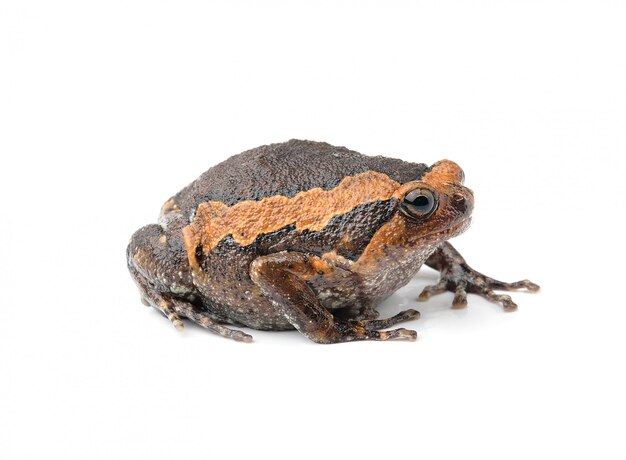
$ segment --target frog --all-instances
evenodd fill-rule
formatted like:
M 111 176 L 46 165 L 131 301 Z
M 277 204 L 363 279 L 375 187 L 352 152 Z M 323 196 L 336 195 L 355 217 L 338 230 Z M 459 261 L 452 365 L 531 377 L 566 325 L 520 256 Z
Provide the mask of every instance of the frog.
M 437 294 L 453 292 L 452 308 L 465 308 L 469 292 L 501 305 L 506 312 L 518 308 L 510 296 L 495 291 L 538 291 L 540 286 L 526 279 L 510 283 L 499 281 L 472 269 L 448 240 L 464 232 L 471 225 L 474 193 L 464 185 L 465 173 L 455 162 L 443 159 L 430 165 L 382 156 L 370 156 L 323 142 L 293 139 L 286 142 L 265 145 L 237 154 L 214 166 L 165 202 L 157 223 L 142 227 L 132 235 L 126 251 L 127 266 L 145 305 L 160 311 L 180 331 L 187 320 L 221 336 L 248 343 L 253 338 L 241 328 L 269 331 L 296 330 L 315 343 L 327 344 L 365 340 L 416 340 L 417 332 L 395 325 L 417 319 L 421 313 L 411 308 L 381 320 L 378 305 L 412 279 L 423 265 L 439 271 L 439 282 L 425 287 L 416 300 L 425 301 Z

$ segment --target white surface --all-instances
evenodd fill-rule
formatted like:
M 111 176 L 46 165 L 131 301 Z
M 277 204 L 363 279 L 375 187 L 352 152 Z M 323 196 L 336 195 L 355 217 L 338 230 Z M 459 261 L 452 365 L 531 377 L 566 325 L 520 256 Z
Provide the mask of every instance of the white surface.
M 307 8 L 292 2 L 263 2 L 263 6 L 232 2 L 41 2 L 4 0 L 0 5 L 0 185 L 1 189 L 0 458 L 8 459 L 277 458 L 624 458 L 624 321 L 622 217 L 626 127 L 625 5 L 621 2 L 417 2 L 379 9 L 376 2 L 316 2 Z M 133 230 L 156 219 L 161 203 L 210 166 L 243 149 L 296 137 L 323 140 L 360 151 L 431 163 L 446 156 L 461 164 L 477 197 L 474 225 L 454 243 L 475 268 L 506 281 L 529 277 L 543 286 L 540 295 L 515 294 L 520 311 L 509 314 L 473 295 L 466 311 L 450 311 L 451 293 L 418 305 L 414 299 L 422 287 L 438 278 L 428 269 L 384 305 L 383 316 L 417 306 L 423 318 L 408 325 L 419 332 L 419 341 L 318 346 L 296 333 L 254 333 L 254 344 L 234 343 L 190 326 L 181 334 L 156 312 L 143 307 L 125 266 L 124 248 Z

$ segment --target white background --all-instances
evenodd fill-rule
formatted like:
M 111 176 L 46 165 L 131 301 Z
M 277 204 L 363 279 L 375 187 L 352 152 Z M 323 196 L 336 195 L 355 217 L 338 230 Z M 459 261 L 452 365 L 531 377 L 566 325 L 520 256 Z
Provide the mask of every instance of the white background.
M 626 6 L 620 1 L 428 2 L 291 2 L 75 1 L 1 1 L 0 6 L 0 247 L 0 375 L 0 459 L 13 459 L 306 458 L 624 458 L 625 321 L 623 224 L 626 133 Z M 315 345 L 297 333 L 254 332 L 253 344 L 234 343 L 190 325 L 180 334 L 155 311 L 143 307 L 125 265 L 125 246 L 133 230 L 156 220 L 161 203 L 213 164 L 245 149 L 291 138 L 322 140 L 359 151 L 430 163 L 445 157 L 459 162 L 476 197 L 474 225 L 454 242 L 474 268 L 509 281 L 528 277 L 542 285 L 542 293 L 513 295 L 521 308 L 513 314 L 472 295 L 465 311 L 450 310 L 451 293 L 418 305 L 415 298 L 424 285 L 437 281 L 437 273 L 427 269 L 382 306 L 383 317 L 407 308 L 419 308 L 423 318 L 408 324 L 420 334 L 417 342 Z

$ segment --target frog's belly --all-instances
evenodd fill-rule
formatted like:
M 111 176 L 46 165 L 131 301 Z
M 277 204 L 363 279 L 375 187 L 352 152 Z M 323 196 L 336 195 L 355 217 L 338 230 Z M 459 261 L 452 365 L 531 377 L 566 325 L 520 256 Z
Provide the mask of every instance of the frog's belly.
M 289 330 L 294 328 L 283 315 L 277 312 L 271 301 L 264 296 L 256 285 L 251 281 L 240 283 L 235 287 L 229 288 L 223 285 L 213 285 L 212 289 L 207 285 L 202 288 L 205 308 L 216 320 L 237 325 L 242 325 L 260 330 Z M 322 305 L 329 310 L 334 310 L 344 308 L 358 308 L 364 304 L 355 282 L 355 278 L 325 284 L 317 282 L 307 284 L 316 294 Z
M 315 293 L 321 304 L 328 310 L 334 310 L 348 308 L 374 307 L 398 289 L 408 283 L 424 262 L 436 248 L 436 244 L 431 247 L 423 247 L 418 250 L 406 250 L 398 251 L 366 267 L 362 266 L 357 262 L 334 271 L 331 275 L 308 280 L 307 284 Z M 233 264 L 224 263 L 223 270 L 214 270 L 213 273 L 225 274 L 230 270 L 239 272 L 227 277 L 221 276 L 213 278 L 205 285 L 199 287 L 207 310 L 217 318 L 228 318 L 228 322 L 242 325 L 261 330 L 288 330 L 294 328 L 283 315 L 277 312 L 272 303 L 262 293 L 259 287 L 252 282 L 246 269 L 242 267 L 234 268 Z
M 294 328 L 282 314 L 278 313 L 272 303 L 250 279 L 251 278 L 241 276 L 236 284 L 212 282 L 199 286 L 202 296 L 205 309 L 218 321 L 238 325 L 242 325 L 260 330 L 289 330 Z M 330 310 L 342 308 L 357 308 L 364 305 L 360 292 L 357 276 L 311 280 L 307 284 L 315 293 L 323 306 Z
M 258 287 L 250 279 L 239 281 L 236 285 L 220 284 L 208 284 L 198 288 L 201 292 L 204 306 L 208 313 L 218 321 L 235 325 L 244 326 L 259 330 L 289 330 L 294 328 L 283 315 L 279 314 L 269 300 L 263 295 Z

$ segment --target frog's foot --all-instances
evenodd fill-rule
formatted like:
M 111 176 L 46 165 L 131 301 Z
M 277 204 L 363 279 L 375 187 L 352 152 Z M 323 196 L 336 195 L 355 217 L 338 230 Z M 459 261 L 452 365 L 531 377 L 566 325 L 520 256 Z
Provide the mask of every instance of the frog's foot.
M 499 281 L 484 275 L 472 269 L 452 246 L 446 242 L 427 260 L 427 264 L 440 271 L 441 275 L 440 280 L 437 284 L 425 287 L 417 299 L 423 302 L 434 295 L 449 291 L 455 294 L 452 304 L 453 308 L 463 308 L 467 306 L 467 293 L 477 294 L 492 302 L 500 303 L 506 311 L 513 311 L 517 309 L 517 304 L 507 295 L 496 294 L 494 290 L 511 290 L 525 289 L 530 292 L 537 292 L 540 286 L 528 280 L 524 280 L 510 283 Z
M 406 311 L 385 320 L 357 320 L 343 319 L 335 316 L 321 304 L 317 296 L 305 280 L 316 275 L 321 268 L 327 269 L 319 258 L 301 253 L 293 252 L 271 254 L 257 258 L 251 265 L 251 278 L 260 288 L 265 297 L 271 302 L 277 313 L 282 314 L 296 329 L 314 342 L 327 344 L 360 340 L 374 340 L 383 341 L 396 339 L 415 340 L 417 336 L 416 332 L 402 328 L 388 331 L 379 331 L 374 329 L 387 327 L 402 321 L 416 317 L 416 311 Z
M 517 304 L 513 301 L 509 295 L 504 295 L 496 294 L 493 290 L 514 290 L 524 288 L 531 292 L 537 291 L 539 286 L 527 280 L 520 281 L 512 283 L 507 283 L 492 279 L 468 267 L 468 270 L 463 272 L 461 276 L 456 276 L 450 273 L 442 274 L 441 279 L 436 285 L 426 286 L 417 299 L 420 301 L 425 301 L 434 295 L 449 291 L 455 294 L 452 304 L 453 308 L 463 308 L 467 306 L 467 293 L 472 293 L 477 294 L 495 303 L 501 303 L 505 311 L 513 311 L 517 309 Z
M 232 329 L 220 324 L 210 317 L 208 313 L 199 309 L 190 303 L 176 299 L 169 300 L 177 314 L 187 318 L 200 326 L 224 337 L 243 342 L 252 342 L 253 338 L 252 336 L 239 330 Z

